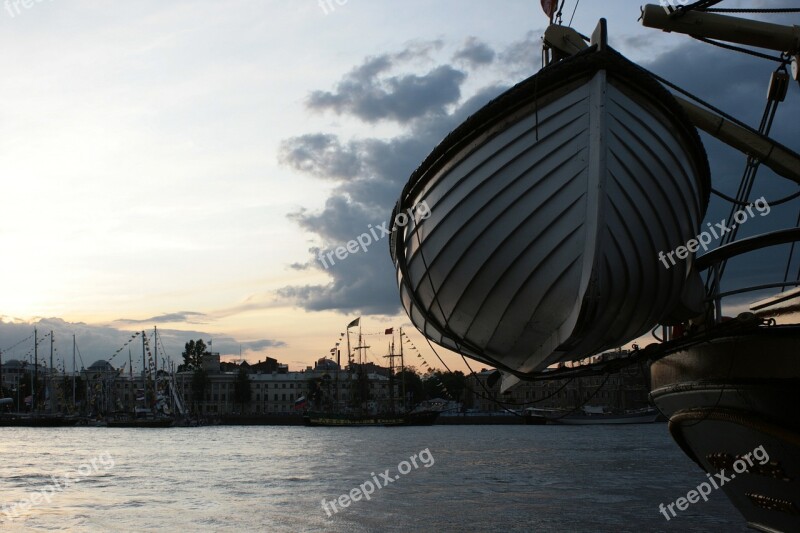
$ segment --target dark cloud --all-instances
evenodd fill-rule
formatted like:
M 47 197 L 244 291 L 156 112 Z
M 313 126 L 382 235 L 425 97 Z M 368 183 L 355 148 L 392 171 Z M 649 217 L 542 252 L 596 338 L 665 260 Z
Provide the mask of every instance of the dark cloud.
M 346 75 L 336 86 L 335 91 L 315 91 L 308 98 L 308 108 L 316 110 L 330 110 L 340 114 L 351 115 L 370 123 L 385 120 L 406 123 L 424 114 L 445 114 L 447 106 L 456 103 L 460 97 L 460 87 L 466 76 L 464 72 L 447 65 L 439 65 L 423 75 L 412 74 L 388 75 L 392 68 L 412 58 L 420 57 L 419 51 L 407 51 L 393 55 L 386 54 L 369 59 Z
M 3 362 L 14 359 L 33 360 L 33 328 L 37 328 L 40 341 L 39 350 L 40 361 L 49 361 L 49 338 L 43 337 L 53 330 L 54 346 L 54 364 L 60 368 L 65 365 L 67 371 L 72 371 L 73 334 L 76 340 L 76 368 L 88 367 L 97 360 L 109 360 L 117 369 L 129 364 L 129 352 L 134 371 L 142 369 L 142 351 L 141 334 L 135 338 L 131 338 L 135 331 L 109 326 L 67 322 L 59 318 L 41 318 L 34 322 L 16 321 L 0 316 L 0 347 L 3 351 Z M 180 364 L 185 343 L 191 340 L 203 339 L 207 343 L 212 340 L 214 350 L 224 356 L 238 356 L 240 349 L 250 352 L 262 352 L 267 349 L 287 346 L 283 341 L 269 339 L 241 340 L 228 336 L 193 330 L 159 329 L 159 366 L 164 358 Z M 146 333 L 152 346 L 153 328 L 147 328 Z
M 757 129 L 764 110 L 769 79 L 778 64 L 750 56 L 724 50 L 684 37 L 686 41 L 675 49 L 660 56 L 645 67 Z M 787 244 L 737 258 L 729 262 L 723 281 L 723 291 L 747 286 L 782 281 L 789 249 Z M 735 196 L 742 174 L 746 158 L 743 154 L 705 134 L 701 134 L 710 162 L 714 187 L 731 196 Z M 795 119 L 800 113 L 800 92 L 796 83 L 790 86 L 786 101 L 781 103 L 769 136 L 796 151 L 800 151 L 800 123 Z M 741 226 L 740 238 L 795 225 L 797 218 L 797 202 L 790 202 L 784 205 L 772 207 L 768 216 L 757 216 Z M 751 201 L 763 196 L 767 201 L 776 200 L 797 190 L 797 185 L 778 176 L 766 167 L 762 167 L 759 171 L 751 196 Z M 713 195 L 705 222 L 718 222 L 729 214 L 731 205 L 727 202 Z M 768 293 L 749 293 L 730 299 L 731 303 L 748 302 L 766 295 Z M 791 270 L 793 274 L 797 272 L 800 259 L 796 251 Z
M 241 343 L 243 348 L 252 351 L 260 351 L 269 348 L 283 347 L 287 345 L 284 342 L 267 339 L 260 340 L 248 341 Z
M 496 54 L 494 50 L 487 44 L 474 37 L 469 37 L 462 48 L 455 53 L 453 57 L 453 61 L 463 61 L 473 68 L 490 64 L 494 61 Z
M 541 64 L 542 37 L 544 29 L 530 31 L 521 39 L 512 43 L 498 54 L 498 58 L 499 62 L 512 80 L 519 81 L 528 77 L 538 71 Z
M 335 260 L 326 270 L 318 259 L 319 254 L 328 252 L 387 221 L 400 190 L 411 173 L 433 147 L 451 130 L 492 98 L 503 91 L 504 87 L 492 86 L 482 90 L 457 106 L 451 113 L 431 114 L 419 108 L 415 117 L 408 122 L 406 132 L 390 139 L 356 139 L 345 143 L 334 137 L 319 144 L 319 133 L 289 139 L 282 144 L 281 159 L 285 164 L 339 183 L 327 200 L 323 209 L 317 212 L 300 210 L 289 217 L 310 233 L 317 236 L 324 245 L 309 249 L 311 257 L 307 263 L 290 265 L 294 269 L 320 269 L 331 275 L 331 282 L 325 285 L 291 286 L 279 290 L 278 295 L 310 311 L 332 310 L 373 314 L 393 314 L 399 310 L 396 282 L 385 238 L 371 244 L 365 252 L 361 250 L 342 261 Z M 358 159 L 352 174 L 342 175 L 337 162 L 354 156 Z M 323 155 L 314 153 L 315 146 L 323 146 L 327 152 Z
M 187 311 L 168 313 L 143 319 L 130 319 L 124 318 L 116 320 L 115 322 L 133 324 L 151 324 L 184 322 L 191 323 L 203 323 L 203 319 L 207 316 L 204 313 Z
M 451 72 L 453 67 L 441 65 L 423 75 L 404 74 L 394 78 L 387 77 L 402 53 L 369 60 L 346 76 L 333 93 L 316 93 L 311 105 L 312 109 L 329 108 L 370 123 L 380 118 L 394 117 L 405 129 L 390 139 L 360 138 L 344 141 L 332 134 L 312 133 L 283 142 L 281 156 L 283 162 L 305 172 L 337 183 L 321 211 L 312 212 L 302 210 L 291 215 L 292 219 L 318 240 L 319 245 L 311 248 L 309 261 L 291 268 L 324 270 L 330 277 L 329 284 L 283 287 L 278 296 L 309 310 L 335 310 L 347 313 L 393 314 L 399 310 L 394 270 L 389 257 L 386 239 L 371 244 L 366 252 L 359 251 L 325 269 L 318 260 L 318 255 L 334 249 L 388 219 L 393 205 L 410 174 L 441 139 L 468 116 L 506 88 L 498 85 L 484 88 L 466 100 L 450 101 L 449 110 L 439 102 L 436 106 L 425 105 L 432 99 L 423 100 L 419 106 L 409 105 L 406 93 L 384 90 L 388 79 L 426 79 L 426 83 L 439 83 L 452 95 L 460 94 L 464 76 L 433 78 L 430 72 Z M 647 67 L 695 92 L 753 124 L 758 122 L 762 98 L 772 66 L 763 62 L 689 41 L 686 45 L 657 57 Z M 514 81 L 530 75 L 538 68 L 541 46 L 541 32 L 529 32 L 524 38 L 495 53 L 494 67 Z M 745 157 L 705 136 L 716 185 L 734 194 Z M 776 138 L 797 149 L 797 97 L 786 105 L 786 114 L 776 119 L 773 133 Z M 763 170 L 754 192 L 774 198 L 797 188 Z M 743 233 L 762 231 L 766 225 L 788 222 L 792 208 L 776 208 L 770 216 L 751 221 Z M 763 275 L 753 261 L 743 261 L 741 266 L 733 262 L 730 269 L 735 278 L 754 280 Z M 721 201 L 713 199 L 707 221 L 718 221 L 727 210 Z M 441 94 L 443 89 L 430 87 L 432 94 Z M 407 110 L 400 121 L 400 109 Z
M 644 34 L 623 37 L 620 38 L 622 45 L 620 47 L 615 38 L 611 38 L 611 45 L 620 49 L 628 50 L 633 49 L 641 50 L 645 49 L 652 50 L 655 42 L 655 35 L 650 33 Z
M 318 133 L 305 135 L 285 141 L 280 146 L 280 161 L 300 171 L 325 179 L 345 179 L 361 173 L 362 162 L 355 146 L 344 146 L 335 135 Z

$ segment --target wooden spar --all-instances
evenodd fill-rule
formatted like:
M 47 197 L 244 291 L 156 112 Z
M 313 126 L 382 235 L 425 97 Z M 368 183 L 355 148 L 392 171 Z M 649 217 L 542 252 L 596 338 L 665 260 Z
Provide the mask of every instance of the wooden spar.
M 800 26 L 788 26 L 699 11 L 687 11 L 676 17 L 659 5 L 649 4 L 643 7 L 642 24 L 646 27 L 660 29 L 664 31 L 680 33 L 752 46 L 793 54 L 800 52 Z
M 737 150 L 757 160 L 783 177 L 800 184 L 800 155 L 766 136 L 740 126 L 673 93 L 674 97 L 686 112 L 691 124 Z M 544 40 L 547 45 L 562 54 L 573 55 L 588 47 L 578 32 L 569 27 L 552 25 L 545 31 Z M 695 12 L 690 12 L 676 20 L 681 20 Z M 646 6 L 656 8 L 663 13 L 663 9 L 658 6 Z M 723 17 L 728 19 L 739 20 L 732 17 Z M 800 31 L 800 27 L 794 26 L 795 30 Z M 766 26 L 777 26 L 772 23 Z
M 800 184 L 800 155 L 776 142 L 768 137 L 742 127 L 694 104 L 685 99 L 673 94 L 675 98 L 687 113 L 689 119 L 695 126 L 730 146 L 757 160 L 785 178 Z

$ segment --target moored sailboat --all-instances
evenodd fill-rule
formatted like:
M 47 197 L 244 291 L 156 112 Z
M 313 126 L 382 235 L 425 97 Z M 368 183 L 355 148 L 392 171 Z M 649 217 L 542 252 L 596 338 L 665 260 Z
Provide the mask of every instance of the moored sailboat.
M 399 354 L 395 354 L 393 340 L 387 357 L 389 361 L 389 388 L 388 397 L 377 401 L 370 401 L 370 381 L 367 373 L 365 351 L 369 346 L 364 345 L 359 318 L 349 324 L 347 328 L 347 345 L 348 363 L 344 373 L 340 371 L 340 352 L 338 348 L 334 379 L 329 377 L 328 382 L 332 381 L 333 391 L 330 391 L 330 382 L 325 393 L 320 386 L 309 393 L 310 406 L 303 413 L 304 424 L 308 426 L 329 426 L 334 427 L 351 426 L 405 426 L 432 425 L 439 416 L 439 411 L 408 409 L 404 383 L 395 384 L 396 371 L 395 358 L 399 357 L 401 361 L 399 368 L 404 381 L 404 366 L 401 340 Z M 351 358 L 350 336 L 349 329 L 359 325 L 358 344 L 353 348 L 357 354 L 355 358 Z M 399 402 L 396 394 L 398 387 L 401 392 Z M 400 327 L 400 339 L 404 335 Z

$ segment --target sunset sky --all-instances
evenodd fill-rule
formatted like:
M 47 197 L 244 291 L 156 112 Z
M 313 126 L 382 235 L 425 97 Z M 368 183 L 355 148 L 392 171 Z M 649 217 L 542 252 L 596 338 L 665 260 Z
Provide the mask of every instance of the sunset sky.
M 110 357 L 135 330 L 160 328 L 168 353 L 176 360 L 187 338 L 214 338 L 214 349 L 255 361 L 269 355 L 297 370 L 328 353 L 348 322 L 361 315 L 366 333 L 403 324 L 429 363 L 441 366 L 401 310 L 386 238 L 326 269 L 316 260 L 317 252 L 331 250 L 386 220 L 409 174 L 444 135 L 485 102 L 540 68 L 540 42 L 547 21 L 536 0 L 479 1 L 295 0 L 124 2 L 60 0 L 0 5 L 0 350 L 28 336 L 37 321 L 43 331 L 55 330 L 59 354 L 71 353 L 71 334 L 76 334 L 85 364 Z M 572 25 L 589 35 L 601 15 L 607 17 L 612 47 L 757 127 L 772 64 L 639 26 L 638 1 L 583 1 Z M 704 136 L 717 187 L 734 195 L 744 158 Z M 798 87 L 795 83 L 773 128 L 773 137 L 798 150 Z M 790 206 L 744 228 L 744 235 L 794 222 L 796 207 Z M 797 188 L 763 170 L 755 192 L 774 199 Z M 756 281 L 765 275 L 760 262 L 748 261 L 731 267 L 731 277 Z M 377 360 L 384 353 L 388 337 L 374 335 L 372 354 Z M 26 343 L 3 355 L 5 359 L 22 357 L 32 344 Z M 707 220 L 719 220 L 725 212 L 715 198 Z M 444 359 L 452 368 L 465 369 L 461 359 L 449 354 Z M 565 20 L 570 18 L 575 1 L 566 1 Z

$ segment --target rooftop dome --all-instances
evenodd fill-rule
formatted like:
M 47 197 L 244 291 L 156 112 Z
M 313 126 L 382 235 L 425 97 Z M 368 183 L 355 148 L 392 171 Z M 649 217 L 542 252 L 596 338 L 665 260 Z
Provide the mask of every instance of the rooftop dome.
M 106 360 L 96 360 L 93 364 L 89 366 L 89 370 L 96 371 L 114 371 L 114 367 Z

